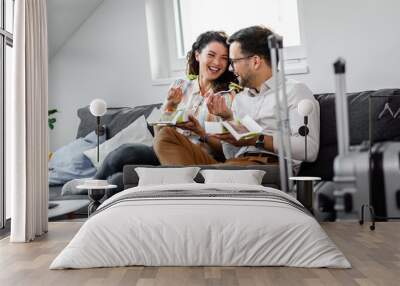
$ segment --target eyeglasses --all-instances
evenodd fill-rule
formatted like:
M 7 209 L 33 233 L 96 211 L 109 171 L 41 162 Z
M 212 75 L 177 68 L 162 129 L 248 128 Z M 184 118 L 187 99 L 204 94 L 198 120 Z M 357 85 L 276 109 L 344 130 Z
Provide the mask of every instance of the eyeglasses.
M 229 62 L 231 67 L 232 67 L 239 61 L 251 58 L 252 57 L 254 57 L 254 55 L 249 55 L 251 56 L 248 56 L 240 58 L 234 59 L 230 59 L 230 61 Z

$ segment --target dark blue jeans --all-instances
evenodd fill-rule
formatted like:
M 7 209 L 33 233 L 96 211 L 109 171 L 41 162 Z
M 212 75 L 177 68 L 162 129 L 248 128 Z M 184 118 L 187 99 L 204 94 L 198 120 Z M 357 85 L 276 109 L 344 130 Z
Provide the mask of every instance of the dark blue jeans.
M 142 144 L 135 144 L 124 144 L 119 147 L 108 154 L 103 163 L 98 170 L 94 177 L 96 179 L 106 179 L 110 176 L 123 171 L 124 165 L 160 165 L 159 161 L 152 147 Z

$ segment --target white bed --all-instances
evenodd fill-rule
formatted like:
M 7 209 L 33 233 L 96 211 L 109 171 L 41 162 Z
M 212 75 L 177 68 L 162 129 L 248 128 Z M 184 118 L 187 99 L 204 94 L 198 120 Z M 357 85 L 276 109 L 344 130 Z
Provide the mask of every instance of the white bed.
M 191 184 L 137 187 L 128 189 L 112 197 L 102 204 L 97 213 L 88 219 L 68 245 L 51 264 L 50 269 L 108 267 L 135 265 L 158 266 L 278 266 L 351 268 L 350 264 L 312 216 L 303 210 L 297 201 L 288 195 L 278 190 L 261 186 L 229 184 Z M 177 190 L 174 196 L 162 196 Z M 201 194 L 191 197 L 191 193 Z M 161 197 L 153 196 L 158 193 Z

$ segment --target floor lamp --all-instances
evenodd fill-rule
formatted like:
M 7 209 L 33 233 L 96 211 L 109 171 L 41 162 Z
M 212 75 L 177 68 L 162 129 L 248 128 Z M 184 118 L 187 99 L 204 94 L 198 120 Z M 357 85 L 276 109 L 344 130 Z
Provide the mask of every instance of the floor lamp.
M 306 163 L 307 159 L 307 136 L 309 133 L 308 122 L 308 118 L 309 114 L 311 114 L 313 110 L 313 103 L 311 100 L 307 99 L 302 99 L 298 104 L 298 113 L 304 117 L 304 125 L 299 128 L 299 134 L 305 138 L 305 156 L 304 160 Z
M 99 139 L 101 130 L 100 129 L 100 117 L 104 115 L 106 113 L 107 109 L 107 105 L 105 101 L 101 99 L 95 99 L 91 101 L 90 106 L 90 110 L 91 114 L 95 116 L 97 121 L 97 127 L 96 131 L 97 137 L 97 162 L 99 162 Z

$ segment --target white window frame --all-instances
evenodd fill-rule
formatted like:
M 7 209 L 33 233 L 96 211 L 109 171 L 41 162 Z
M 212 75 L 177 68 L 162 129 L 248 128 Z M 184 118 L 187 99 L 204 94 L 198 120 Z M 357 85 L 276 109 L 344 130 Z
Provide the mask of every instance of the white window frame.
M 164 47 L 163 56 L 158 55 L 157 58 L 166 61 L 162 64 L 167 66 L 168 72 L 164 72 L 161 76 L 153 76 L 153 85 L 166 85 L 172 83 L 174 79 L 180 77 L 184 74 L 186 67 L 186 58 L 178 53 L 178 43 L 180 43 L 181 31 L 179 28 L 180 23 L 177 23 L 177 17 L 176 16 L 179 12 L 179 0 L 161 0 L 162 4 L 159 0 L 146 0 L 155 2 L 158 1 L 160 5 L 164 5 L 160 9 L 164 15 L 164 27 L 153 27 L 150 29 L 160 29 L 156 33 L 160 36 L 164 34 L 166 42 Z M 309 73 L 305 44 L 305 38 L 303 26 L 303 0 L 298 0 L 298 13 L 299 23 L 300 39 L 301 45 L 288 47 L 284 48 L 285 66 L 285 70 L 288 75 Z M 148 42 L 150 46 L 155 43 Z
M 6 13 L 6 9 L 5 0 L 0 0 L 1 10 L 2 15 L 0 25 L 0 59 L 1 64 L 0 71 L 0 117 L 2 118 L 0 126 L 0 229 L 6 226 L 7 213 L 6 212 L 7 209 L 6 202 L 5 173 L 6 170 L 5 165 L 6 154 L 5 149 L 5 136 L 6 126 L 5 109 L 6 103 L 5 99 L 6 95 L 6 82 L 5 78 L 6 74 L 6 46 L 13 47 L 13 32 L 6 29 L 6 21 L 10 15 Z M 12 13 L 14 15 L 14 7 L 15 1 L 13 0 L 12 4 L 13 6 Z M 14 17 L 13 15 L 10 17 Z
M 165 14 L 166 12 L 166 24 L 168 37 L 170 72 L 172 76 L 181 74 L 185 67 L 186 60 L 184 56 L 178 54 L 178 43 L 180 42 L 181 32 L 179 28 L 180 23 L 176 23 L 177 17 L 175 16 L 178 12 L 178 0 L 174 0 L 172 1 L 166 1 Z

